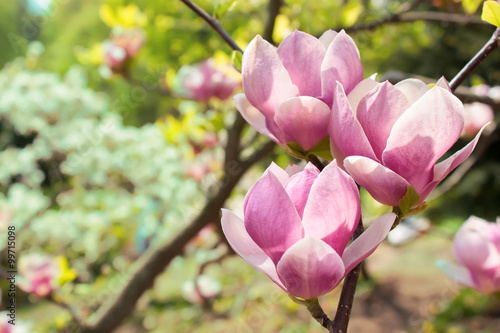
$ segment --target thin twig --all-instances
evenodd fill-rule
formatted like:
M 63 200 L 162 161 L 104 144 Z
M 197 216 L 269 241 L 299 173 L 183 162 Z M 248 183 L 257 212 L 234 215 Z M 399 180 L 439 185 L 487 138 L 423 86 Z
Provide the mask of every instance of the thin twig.
M 217 20 L 213 18 L 200 7 L 189 0 L 180 0 L 190 8 L 194 12 L 208 23 L 223 39 L 233 50 L 243 53 L 243 51 L 230 36 L 222 27 Z
M 273 39 L 273 35 L 275 24 L 276 18 L 280 11 L 281 7 L 285 4 L 283 0 L 271 0 L 269 1 L 268 10 L 268 15 L 269 15 L 266 23 L 265 30 L 263 36 L 263 38 L 272 44 L 275 45 L 275 41 Z
M 329 333 L 346 333 L 350 317 L 357 284 L 361 269 L 361 262 L 352 270 L 347 275 L 344 281 L 335 317 L 329 329 Z M 361 216 L 358 225 L 352 236 L 353 241 L 359 237 L 363 233 L 364 229 Z
M 500 30 L 498 27 L 494 32 L 491 37 L 488 41 L 483 47 L 451 81 L 449 86 L 453 92 L 462 82 L 478 67 L 481 62 L 485 60 L 487 56 L 499 47 L 500 34 Z
M 345 32 L 351 33 L 363 31 L 372 31 L 382 26 L 391 24 L 408 23 L 418 21 L 434 22 L 442 24 L 445 23 L 449 23 L 463 25 L 473 25 L 488 28 L 492 26 L 477 17 L 459 14 L 438 12 L 405 12 L 391 15 L 382 19 L 378 20 L 362 25 L 358 25 L 350 27 L 344 28 Z M 340 27 L 335 29 L 336 31 L 343 29 Z

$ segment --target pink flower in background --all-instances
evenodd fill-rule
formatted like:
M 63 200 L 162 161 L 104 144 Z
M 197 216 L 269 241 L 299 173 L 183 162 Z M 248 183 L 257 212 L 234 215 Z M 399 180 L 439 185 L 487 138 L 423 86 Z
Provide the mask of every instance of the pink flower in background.
M 18 286 L 24 291 L 28 293 L 32 293 L 39 297 L 44 297 L 49 295 L 57 286 L 57 279 L 60 274 L 60 270 L 58 265 L 56 259 L 48 256 L 37 254 L 29 254 L 21 257 L 19 263 L 18 269 L 21 279 Z
M 9 221 L 11 220 L 12 216 L 9 212 L 0 210 L 0 231 L 2 230 L 6 230 L 8 226 Z
M 213 97 L 224 100 L 230 97 L 236 88 L 240 85 L 239 81 L 235 78 L 237 74 L 235 70 L 229 66 L 216 66 L 214 59 L 209 59 L 198 64 L 190 66 L 184 66 L 179 70 L 178 75 L 181 85 L 180 92 L 190 98 L 202 102 L 207 101 Z
M 186 176 L 189 178 L 193 179 L 197 182 L 201 182 L 204 177 L 210 172 L 210 170 L 209 166 L 205 164 L 196 163 L 192 163 L 187 167 L 187 171 Z
M 442 78 L 432 90 L 424 82 L 414 79 L 404 80 L 395 85 L 388 82 L 378 83 L 369 78 L 361 82 L 351 93 L 347 94 L 340 83 L 337 83 L 330 125 L 330 133 L 332 154 L 338 161 L 342 161 L 346 171 L 380 203 L 397 207 L 410 185 L 414 187 L 422 202 L 439 183 L 471 154 L 479 138 L 480 132 L 467 146 L 450 157 L 436 164 L 438 160 L 453 146 L 460 136 L 464 126 L 463 103 L 450 92 L 446 81 Z
M 462 265 L 458 265 L 445 261 L 438 261 L 437 264 L 449 277 L 466 286 L 477 290 L 484 294 L 489 294 L 500 290 L 500 219 L 495 223 L 491 223 L 472 215 L 460 228 L 454 238 L 454 251 L 456 259 Z
M 220 282 L 213 278 L 207 275 L 200 275 L 193 281 L 189 280 L 184 282 L 182 286 L 182 292 L 183 296 L 188 302 L 199 305 L 203 304 L 204 300 L 208 300 L 217 296 L 220 294 L 222 287 Z
M 494 120 L 494 114 L 493 109 L 488 105 L 483 103 L 475 102 L 473 103 L 463 105 L 465 109 L 464 116 L 464 128 L 461 135 L 467 138 L 471 138 L 475 136 L 484 125 Z
M 235 96 L 237 107 L 241 114 L 256 130 L 282 145 L 293 142 L 297 143 L 307 152 L 328 135 L 328 122 L 334 94 L 335 82 L 339 80 L 348 94 L 363 79 L 363 73 L 358 50 L 353 40 L 343 31 L 339 33 L 329 30 L 318 39 L 306 33 L 297 30 L 284 39 L 277 49 L 259 36 L 255 37 L 247 48 L 243 56 L 242 71 L 242 81 L 244 93 Z
M 115 71 L 121 70 L 126 61 L 136 56 L 139 51 L 145 43 L 146 37 L 144 30 L 138 27 L 132 27 L 134 28 L 122 29 L 114 29 L 110 40 L 103 43 L 102 46 L 104 51 L 105 63 L 109 68 Z
M 360 216 L 359 192 L 353 180 L 334 163 L 330 163 L 321 173 L 310 163 L 303 169 L 297 166 L 291 166 L 284 170 L 272 163 L 261 178 L 256 182 L 245 197 L 244 206 L 244 222 L 229 210 L 223 209 L 222 224 L 223 231 L 234 251 L 257 270 L 266 274 L 279 286 L 289 294 L 306 299 L 316 298 L 333 290 L 350 270 L 373 252 L 389 231 L 395 219 L 395 214 L 387 214 L 378 219 L 373 225 L 346 249 L 345 249 L 358 223 Z
M 10 317 L 11 313 L 8 311 L 0 312 L 0 333 L 28 333 L 33 332 L 32 325 L 22 321 L 14 316 Z M 11 323 L 15 323 L 14 325 Z M 16 320 L 11 320 L 14 319 Z

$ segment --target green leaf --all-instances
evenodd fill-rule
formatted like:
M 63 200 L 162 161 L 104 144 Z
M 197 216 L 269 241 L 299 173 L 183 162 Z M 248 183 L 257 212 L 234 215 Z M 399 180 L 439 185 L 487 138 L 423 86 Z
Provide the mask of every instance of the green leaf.
M 487 22 L 497 27 L 498 28 L 500 28 L 500 4 L 495 1 L 486 1 L 483 6 L 483 9 L 481 17 L 482 20 Z
M 462 0 L 462 6 L 463 6 L 465 11 L 470 14 L 474 14 L 482 3 L 483 3 L 483 0 Z
M 323 139 L 314 147 L 311 150 L 307 152 L 306 157 L 307 159 L 307 156 L 313 154 L 326 160 L 330 161 L 334 160 L 333 159 L 330 148 L 330 140 L 329 136 L 328 136 Z
M 290 142 L 285 145 L 285 147 L 288 153 L 293 156 L 300 159 L 306 159 L 306 153 L 299 144 L 294 142 Z
M 219 21 L 221 21 L 225 16 L 235 1 L 236 0 L 220 0 L 215 7 L 214 12 L 214 17 Z
M 242 71 L 242 53 L 237 51 L 233 51 L 232 56 L 232 62 L 233 66 L 237 71 L 241 73 Z
M 298 143 L 294 142 L 290 142 L 285 145 L 287 150 L 289 154 L 295 157 L 309 161 L 309 155 L 315 155 L 329 161 L 333 160 L 330 150 L 330 141 L 329 136 L 324 137 L 321 141 L 309 151 L 305 151 Z
M 419 194 L 418 194 L 413 186 L 408 186 L 407 191 L 407 192 L 403 198 L 399 201 L 399 207 L 403 216 L 401 217 L 407 216 L 411 213 L 411 208 L 417 204 L 419 202 L 420 198 Z

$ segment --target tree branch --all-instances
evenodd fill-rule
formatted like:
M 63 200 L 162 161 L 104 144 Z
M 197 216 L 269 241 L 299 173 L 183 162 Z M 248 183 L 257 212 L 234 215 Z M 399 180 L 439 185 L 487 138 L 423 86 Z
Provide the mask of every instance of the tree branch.
M 283 0 L 270 0 L 268 6 L 268 18 L 263 36 L 263 38 L 272 44 L 275 45 L 275 43 L 273 39 L 273 35 L 275 24 L 275 22 L 276 18 L 280 11 L 281 7 L 285 4 Z
M 363 31 L 372 31 L 384 25 L 413 22 L 418 21 L 422 21 L 440 23 L 449 23 L 461 25 L 473 25 L 487 28 L 492 26 L 475 16 L 464 15 L 460 14 L 439 12 L 419 12 L 406 12 L 394 14 L 382 19 L 367 23 L 367 24 L 343 28 L 347 33 L 351 33 Z M 334 30 L 341 30 L 342 26 Z
M 228 132 L 228 137 L 236 140 L 228 140 L 226 150 L 225 171 L 220 183 L 221 185 L 217 194 L 209 199 L 203 209 L 190 225 L 181 232 L 171 241 L 153 249 L 148 250 L 137 262 L 133 273 L 126 285 L 115 299 L 104 305 L 99 311 L 99 316 L 94 324 L 88 324 L 82 328 L 81 333 L 108 333 L 120 325 L 122 321 L 131 314 L 139 297 L 152 286 L 155 278 L 163 271 L 175 257 L 182 254 L 185 246 L 196 234 L 208 224 L 220 219 L 220 210 L 238 182 L 248 169 L 271 152 L 275 146 L 275 142 L 269 142 L 264 145 L 245 161 L 237 159 L 232 160 L 228 157 L 234 157 L 239 148 L 239 136 L 243 128 L 238 114 L 232 129 Z
M 346 333 L 348 327 L 357 284 L 361 269 L 361 262 L 352 270 L 347 275 L 344 281 L 335 317 L 329 328 L 329 333 Z M 364 229 L 361 216 L 358 225 L 352 236 L 353 241 L 359 237 L 363 233 Z
M 494 32 L 491 37 L 488 41 L 483 47 L 452 80 L 450 83 L 450 87 L 453 92 L 479 65 L 480 63 L 484 61 L 489 54 L 499 47 L 500 34 L 500 30 L 498 27 Z
M 194 12 L 208 23 L 222 38 L 233 50 L 243 53 L 243 51 L 230 36 L 219 23 L 218 21 L 213 18 L 200 7 L 189 0 L 180 0 Z

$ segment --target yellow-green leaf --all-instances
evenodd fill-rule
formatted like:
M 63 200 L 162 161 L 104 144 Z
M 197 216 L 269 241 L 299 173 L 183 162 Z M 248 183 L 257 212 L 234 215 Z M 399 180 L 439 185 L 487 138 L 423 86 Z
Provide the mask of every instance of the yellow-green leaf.
M 463 6 L 465 11 L 470 14 L 474 14 L 482 3 L 483 3 L 483 0 L 462 0 L 462 6 Z
M 363 11 L 363 4 L 359 1 L 350 1 L 342 7 L 340 20 L 343 27 L 349 27 L 351 26 L 356 22 L 359 17 L 359 16 Z
M 420 200 L 419 194 L 418 194 L 413 186 L 408 186 L 407 191 L 407 192 L 403 198 L 399 201 L 399 207 L 403 216 L 407 216 L 410 214 L 411 208 L 417 204 Z
M 237 71 L 241 73 L 242 71 L 242 53 L 237 51 L 233 51 L 232 56 L 232 62 L 233 66 Z
M 214 16 L 217 20 L 221 21 L 225 16 L 235 1 L 236 0 L 220 0 L 215 7 L 214 12 Z
M 483 6 L 483 9 L 481 17 L 482 20 L 487 22 L 499 28 L 500 28 L 500 4 L 495 1 L 486 1 Z

